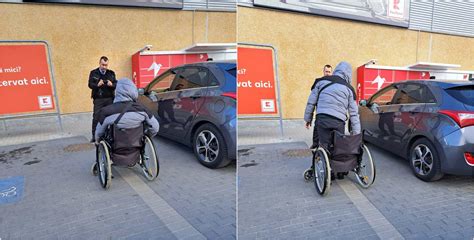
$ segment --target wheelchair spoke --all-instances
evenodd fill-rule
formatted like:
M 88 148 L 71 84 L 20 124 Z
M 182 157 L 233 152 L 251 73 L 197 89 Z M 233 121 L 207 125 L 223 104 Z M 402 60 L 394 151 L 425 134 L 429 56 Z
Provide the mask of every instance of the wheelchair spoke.
M 140 164 L 141 167 L 144 174 L 146 178 L 150 181 L 154 180 L 157 177 L 159 170 L 158 156 L 157 156 L 154 145 L 151 139 L 147 137 L 146 139 L 145 137 L 145 144 L 144 151 L 141 155 L 141 160 L 142 164 Z
M 362 145 L 362 155 L 361 155 L 359 160 L 358 161 L 358 166 L 354 169 L 356 179 L 361 187 L 366 188 L 370 187 L 374 181 L 375 179 L 375 167 L 369 150 L 366 145 Z

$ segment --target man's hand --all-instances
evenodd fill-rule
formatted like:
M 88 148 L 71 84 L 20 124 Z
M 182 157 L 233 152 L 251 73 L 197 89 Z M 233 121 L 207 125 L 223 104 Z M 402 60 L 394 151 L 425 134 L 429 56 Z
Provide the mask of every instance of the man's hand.
M 104 81 L 101 79 L 100 79 L 97 86 L 100 87 L 103 85 L 104 85 Z
M 108 80 L 107 82 L 107 86 L 112 87 L 113 85 L 112 81 Z
M 308 130 L 311 126 L 311 122 L 306 122 L 305 127 L 306 125 L 306 127 Z

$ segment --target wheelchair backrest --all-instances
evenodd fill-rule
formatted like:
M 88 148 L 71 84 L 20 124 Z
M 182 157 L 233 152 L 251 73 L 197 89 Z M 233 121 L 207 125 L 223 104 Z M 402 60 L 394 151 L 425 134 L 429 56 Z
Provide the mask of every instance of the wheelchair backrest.
M 333 144 L 332 153 L 334 156 L 341 155 L 357 155 L 361 154 L 362 138 L 362 134 L 352 135 L 346 135 L 336 131 L 334 131 L 333 134 Z
M 118 128 L 117 125 L 113 124 L 112 126 L 113 136 L 113 142 L 112 147 L 113 149 L 134 148 L 138 148 L 142 147 L 143 141 L 142 141 L 144 134 L 144 127 L 142 123 L 138 127 L 134 128 L 124 129 L 126 128 Z

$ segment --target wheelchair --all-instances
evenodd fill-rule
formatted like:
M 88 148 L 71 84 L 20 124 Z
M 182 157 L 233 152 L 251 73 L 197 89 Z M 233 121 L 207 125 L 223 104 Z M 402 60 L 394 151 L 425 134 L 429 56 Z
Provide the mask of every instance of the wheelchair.
M 374 183 L 376 175 L 376 170 L 372 156 L 367 146 L 362 142 L 362 135 L 358 136 L 360 139 L 356 146 L 350 146 L 351 142 L 341 142 L 336 147 L 335 135 L 341 133 L 333 132 L 333 143 L 326 148 L 321 146 L 316 149 L 312 149 L 312 167 L 304 172 L 303 176 L 306 181 L 314 181 L 315 188 L 320 195 L 325 196 L 329 191 L 331 184 L 331 174 L 332 170 L 331 163 L 336 164 L 332 159 L 338 154 L 338 156 L 345 155 L 350 158 L 351 156 L 356 158 L 355 167 L 350 170 L 354 174 L 358 184 L 363 188 L 369 188 Z M 340 150 L 345 148 L 354 149 L 345 152 Z M 342 135 L 348 139 L 353 137 L 349 135 Z M 336 154 L 335 149 L 339 149 Z
M 127 167 L 131 168 L 138 165 L 141 169 L 146 179 L 152 181 L 159 175 L 159 161 L 154 144 L 150 137 L 144 131 L 144 126 L 132 129 L 119 129 L 113 125 L 109 125 L 104 136 L 100 140 L 98 145 L 96 145 L 96 160 L 91 169 L 93 175 L 98 176 L 101 185 L 104 189 L 108 189 L 110 187 L 112 178 L 112 166 L 114 165 Z M 122 139 L 119 141 L 116 139 Z

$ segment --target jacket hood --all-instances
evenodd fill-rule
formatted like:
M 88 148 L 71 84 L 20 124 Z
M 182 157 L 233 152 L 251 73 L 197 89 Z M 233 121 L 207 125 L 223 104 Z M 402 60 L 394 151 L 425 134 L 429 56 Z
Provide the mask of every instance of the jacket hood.
M 117 81 L 117 85 L 116 85 L 114 102 L 136 101 L 138 98 L 138 91 L 135 85 L 130 79 L 126 78 L 122 78 Z
M 347 82 L 350 84 L 351 83 L 352 75 L 352 68 L 350 64 L 347 62 L 343 61 L 339 63 L 334 70 L 333 74 L 342 78 Z

